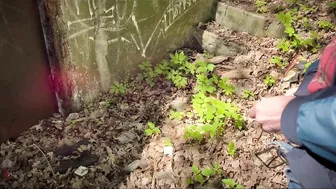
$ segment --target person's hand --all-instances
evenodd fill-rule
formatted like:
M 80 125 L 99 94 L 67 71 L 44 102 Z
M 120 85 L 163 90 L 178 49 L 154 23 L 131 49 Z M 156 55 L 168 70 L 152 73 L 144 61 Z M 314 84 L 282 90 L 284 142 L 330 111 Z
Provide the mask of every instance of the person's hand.
M 283 111 L 286 106 L 291 100 L 295 98 L 295 96 L 275 96 L 277 97 L 263 98 L 262 98 L 260 102 L 256 103 L 251 109 L 249 112 L 249 117 L 254 118 L 257 122 L 261 124 L 264 131 L 269 132 L 280 132 L 281 130 L 281 116 Z

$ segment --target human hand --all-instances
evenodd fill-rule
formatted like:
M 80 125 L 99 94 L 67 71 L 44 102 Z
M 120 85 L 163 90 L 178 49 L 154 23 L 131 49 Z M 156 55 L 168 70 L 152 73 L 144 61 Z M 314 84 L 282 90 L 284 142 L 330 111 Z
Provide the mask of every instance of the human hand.
M 267 132 L 272 132 L 276 133 L 281 131 L 281 116 L 283 111 L 286 106 L 291 100 L 295 98 L 295 96 L 274 96 L 276 97 L 262 98 L 260 102 L 256 103 L 251 109 L 249 112 L 249 117 L 254 118 L 258 123 L 262 124 L 262 129 Z

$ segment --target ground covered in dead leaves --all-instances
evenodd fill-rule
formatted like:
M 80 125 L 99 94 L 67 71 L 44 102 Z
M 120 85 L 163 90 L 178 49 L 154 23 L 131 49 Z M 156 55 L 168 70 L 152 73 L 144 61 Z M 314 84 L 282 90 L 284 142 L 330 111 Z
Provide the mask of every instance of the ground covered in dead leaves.
M 140 85 L 135 82 L 129 87 L 126 95 L 116 97 L 106 94 L 81 112 L 71 114 L 65 121 L 57 114 L 50 118 L 42 121 L 23 134 L 18 139 L 1 144 L 0 159 L 3 167 L 9 167 L 3 170 L 0 186 L 4 188 L 122 188 L 138 187 L 159 188 L 187 188 L 186 179 L 192 176 L 191 165 L 205 167 L 214 162 L 219 163 L 225 176 L 236 180 L 249 188 L 254 186 L 265 187 L 285 187 L 286 183 L 282 172 L 283 166 L 275 169 L 266 168 L 253 154 L 265 148 L 265 144 L 280 137 L 263 133 L 257 125 L 250 123 L 246 130 L 240 131 L 231 126 L 227 128 L 222 136 L 201 144 L 184 140 L 184 128 L 188 120 L 179 121 L 170 119 L 168 113 L 170 109 L 188 108 L 191 94 L 188 90 L 178 90 L 167 81 L 163 81 L 152 88 L 145 84 Z M 251 76 L 251 78 L 240 78 L 236 90 L 250 88 L 257 96 L 248 100 L 242 99 L 238 96 L 232 99 L 242 110 L 242 114 L 245 115 L 253 101 L 262 93 L 274 93 L 280 89 L 276 86 L 268 91 L 261 79 Z M 255 53 L 228 59 L 226 65 L 232 63 L 233 67 L 236 59 L 244 60 L 240 65 L 260 62 Z M 149 121 L 154 123 L 161 129 L 161 134 L 154 137 L 145 137 L 144 131 Z M 171 139 L 174 150 L 173 156 L 167 156 L 163 153 L 164 141 L 167 137 Z M 227 144 L 232 141 L 237 147 L 237 156 L 233 158 L 227 154 Z M 82 177 L 73 173 L 80 164 L 88 168 L 87 173 Z M 208 182 L 208 186 L 222 187 L 219 177 Z M 192 57 L 204 58 L 204 54 L 189 52 Z M 243 62 L 251 59 L 254 55 L 253 62 Z M 219 70 L 223 62 L 217 65 Z
M 215 65 L 215 71 L 219 76 L 229 78 L 231 83 L 235 85 L 235 95 L 229 98 L 221 94 L 217 94 L 221 100 L 237 104 L 240 109 L 246 123 L 245 129 L 239 130 L 229 124 L 220 136 L 204 142 L 192 142 L 184 138 L 185 128 L 192 120 L 185 118 L 180 121 L 169 118 L 169 110 L 175 110 L 182 111 L 191 109 L 190 101 L 193 94 L 192 86 L 183 90 L 179 90 L 167 80 L 159 79 L 153 88 L 145 83 L 134 80 L 129 83 L 125 95 L 114 96 L 110 94 L 102 94 L 96 102 L 85 108 L 80 112 L 70 114 L 68 118 L 64 119 L 57 114 L 37 124 L 14 141 L 9 141 L 0 145 L 0 157 L 1 167 L 0 188 L 179 188 L 200 188 L 200 185 L 188 185 L 186 180 L 194 175 L 191 166 L 196 165 L 201 168 L 207 167 L 214 163 L 218 163 L 223 173 L 206 180 L 204 186 L 212 188 L 221 188 L 225 187 L 220 180 L 224 178 L 232 179 L 248 188 L 282 188 L 287 187 L 287 181 L 283 174 L 284 165 L 274 168 L 267 168 L 254 154 L 265 149 L 267 143 L 276 140 L 284 140 L 283 136 L 262 132 L 261 127 L 245 116 L 253 103 L 263 97 L 285 94 L 291 95 L 299 82 L 283 82 L 283 70 L 268 62 L 271 57 L 279 54 L 276 48 L 277 39 L 254 37 L 242 32 L 235 32 L 221 27 L 213 21 L 205 26 L 207 30 L 218 34 L 227 40 L 238 42 L 244 41 L 243 45 L 247 47 L 249 53 L 232 57 L 212 56 L 206 53 L 198 53 L 192 50 L 184 49 L 191 62 L 202 59 Z M 145 131 L 148 122 L 152 122 L 160 129 L 161 133 L 154 136 L 145 136 Z M 308 61 L 314 61 L 318 56 L 320 52 L 315 53 L 304 52 L 300 54 Z M 169 155 L 164 154 L 165 141 L 168 137 L 173 147 L 173 153 Z M 267 74 L 277 79 L 275 85 L 271 87 L 266 86 L 264 80 Z M 228 153 L 228 142 L 233 142 L 237 149 L 236 155 L 232 157 Z M 248 98 L 243 98 L 243 92 L 246 88 L 255 94 Z M 324 39 L 326 43 L 334 33 L 325 33 Z M 262 160 L 270 159 L 271 154 L 264 154 Z M 79 165 L 85 169 L 78 170 Z

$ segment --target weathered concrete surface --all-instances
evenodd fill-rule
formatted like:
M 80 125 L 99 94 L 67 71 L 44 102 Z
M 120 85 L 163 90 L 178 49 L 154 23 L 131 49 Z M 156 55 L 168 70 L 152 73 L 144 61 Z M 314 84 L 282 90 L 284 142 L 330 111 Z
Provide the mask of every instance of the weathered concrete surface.
M 261 15 L 260 15 L 245 11 L 241 9 L 227 5 L 224 3 L 219 3 L 217 8 L 216 17 L 216 21 L 222 25 L 231 29 L 239 31 L 246 32 L 252 35 L 259 36 L 279 37 L 279 38 L 284 36 L 284 28 L 279 22 L 275 20 L 269 19 Z
M 66 83 L 62 86 L 66 88 L 61 93 L 66 95 L 60 98 L 64 99 L 63 104 L 70 99 L 65 98 L 70 96 L 71 102 L 66 105 L 63 105 L 64 109 L 71 108 L 76 109 L 85 102 L 89 102 L 95 98 L 99 91 L 107 91 L 111 86 L 112 81 L 127 77 L 137 70 L 137 65 L 146 59 L 152 60 L 154 62 L 159 60 L 170 51 L 184 44 L 187 34 L 189 34 L 193 25 L 201 21 L 205 21 L 209 17 L 214 4 L 215 0 L 71 0 L 53 0 L 49 1 L 43 0 L 40 7 L 47 7 L 44 9 L 52 9 L 49 7 L 57 7 L 54 11 L 48 12 L 46 16 L 52 18 L 56 18 L 56 22 L 53 27 L 54 35 L 47 32 L 46 36 L 52 35 L 54 40 L 58 41 L 54 48 L 55 50 L 60 49 L 65 52 L 58 56 L 65 60 L 59 60 L 61 73 L 67 73 Z M 49 50 L 51 58 L 54 58 Z
M 37 5 L 35 0 L 0 0 L 0 55 L 1 59 L 0 64 L 0 143 L 12 137 L 18 136 L 21 132 L 26 130 L 33 125 L 37 124 L 40 119 L 51 116 L 56 110 L 56 103 L 49 78 L 48 58 L 46 53 Z
M 225 38 L 221 37 L 214 33 L 208 31 L 200 30 L 196 32 L 196 35 L 198 40 L 202 45 L 203 49 L 214 55 L 222 55 L 232 57 L 241 54 L 247 53 L 247 47 L 246 47 L 242 44 L 238 44 L 234 42 L 229 41 L 231 42 L 225 40 Z

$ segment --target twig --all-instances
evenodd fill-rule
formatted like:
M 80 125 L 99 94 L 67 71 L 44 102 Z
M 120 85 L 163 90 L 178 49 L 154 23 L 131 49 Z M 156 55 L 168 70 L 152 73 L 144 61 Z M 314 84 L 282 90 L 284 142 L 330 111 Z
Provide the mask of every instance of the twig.
M 48 159 L 46 155 L 41 149 L 42 148 L 40 148 L 35 144 L 32 145 L 35 146 L 43 155 L 48 164 L 48 165 L 50 168 L 53 174 L 54 176 L 55 174 Z

